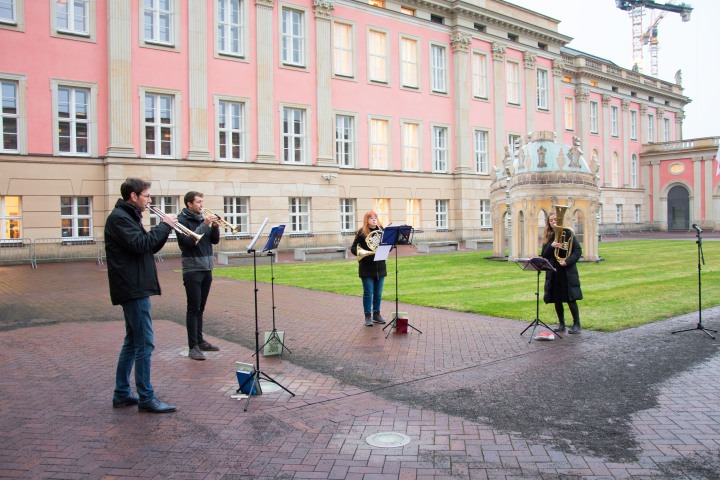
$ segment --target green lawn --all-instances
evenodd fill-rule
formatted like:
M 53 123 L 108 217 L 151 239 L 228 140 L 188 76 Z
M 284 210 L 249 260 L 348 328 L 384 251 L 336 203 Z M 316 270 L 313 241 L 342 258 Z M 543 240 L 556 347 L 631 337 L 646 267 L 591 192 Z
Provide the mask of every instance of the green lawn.
M 584 297 L 579 303 L 583 327 L 608 332 L 615 331 L 694 311 L 698 309 L 698 293 L 697 246 L 694 240 L 650 240 L 600 243 L 599 252 L 604 261 L 578 264 Z M 491 252 L 481 251 L 399 258 L 399 298 L 401 302 L 494 316 L 532 321 L 535 317 L 535 294 L 537 273 L 522 270 L 514 263 L 484 260 Z M 340 262 L 318 262 L 274 265 L 275 283 L 356 296 L 363 294 L 357 272 L 357 261 L 353 259 Z M 720 304 L 720 242 L 704 242 L 703 247 L 706 264 L 702 266 L 702 307 L 707 308 Z M 216 268 L 213 275 L 244 280 L 253 280 L 253 267 Z M 395 258 L 391 254 L 383 295 L 384 302 L 395 301 Z M 557 323 L 554 308 L 541 302 L 545 274 L 540 275 L 540 318 L 547 323 Z M 270 268 L 264 258 L 257 270 L 258 282 L 270 283 Z

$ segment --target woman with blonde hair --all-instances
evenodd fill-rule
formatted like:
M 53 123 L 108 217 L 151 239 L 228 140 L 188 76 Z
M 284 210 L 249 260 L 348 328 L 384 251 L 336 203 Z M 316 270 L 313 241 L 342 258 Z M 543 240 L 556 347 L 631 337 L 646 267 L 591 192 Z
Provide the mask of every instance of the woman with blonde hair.
M 387 275 L 385 260 L 375 262 L 375 255 L 371 253 L 358 261 L 358 273 L 363 285 L 363 298 L 364 320 L 366 326 L 373 326 L 374 322 L 382 325 L 385 321 L 380 314 L 380 306 L 384 279 Z M 363 225 L 356 234 L 351 250 L 353 255 L 358 255 L 358 247 L 367 251 L 374 251 L 376 246 L 372 248 L 367 239 L 373 231 L 379 231 L 382 235 L 382 227 L 379 223 L 377 214 L 373 211 L 368 211 L 363 217 Z

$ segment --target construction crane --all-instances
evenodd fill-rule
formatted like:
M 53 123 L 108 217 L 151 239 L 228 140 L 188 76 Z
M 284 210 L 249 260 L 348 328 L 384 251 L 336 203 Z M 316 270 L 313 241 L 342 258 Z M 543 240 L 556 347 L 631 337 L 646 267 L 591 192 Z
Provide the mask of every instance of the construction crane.
M 616 0 L 617 7 L 622 10 L 629 11 L 632 20 L 633 40 L 633 70 L 642 72 L 643 64 L 643 45 L 650 44 L 651 64 L 651 73 L 654 77 L 658 75 L 658 24 L 664 17 L 667 12 L 675 12 L 680 14 L 683 22 L 689 21 L 693 7 L 686 3 L 677 4 L 677 0 L 672 0 L 667 3 L 661 4 L 651 0 Z M 662 12 L 651 22 L 651 26 L 644 32 L 642 24 L 645 8 L 651 9 L 662 10 Z

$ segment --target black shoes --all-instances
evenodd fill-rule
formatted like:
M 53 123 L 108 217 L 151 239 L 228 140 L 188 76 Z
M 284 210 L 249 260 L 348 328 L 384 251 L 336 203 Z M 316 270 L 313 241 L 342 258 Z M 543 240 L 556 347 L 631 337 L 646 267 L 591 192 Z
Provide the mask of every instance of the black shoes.
M 119 399 L 113 398 L 112 404 L 114 408 L 121 408 L 123 407 L 137 405 L 139 400 L 137 396 L 130 392 L 130 395 L 123 399 Z
M 374 323 L 383 324 L 387 322 L 381 317 L 381 316 L 379 311 L 377 312 L 373 312 L 372 316 L 372 320 Z
M 560 323 L 558 326 L 552 329 L 553 332 L 564 332 L 566 328 L 564 323 Z
M 143 403 L 142 404 L 138 403 L 138 412 L 155 413 L 168 413 L 176 411 L 176 407 L 168 405 L 154 397 L 151 401 Z
M 373 326 L 373 321 L 371 317 L 371 314 L 367 313 L 365 315 L 365 326 Z
M 198 346 L 201 351 L 218 351 L 221 349 L 217 346 L 213 345 L 206 341 L 201 342 Z
M 581 327 L 579 322 L 574 322 L 572 327 L 569 329 L 568 333 L 573 334 L 575 334 L 580 333 Z

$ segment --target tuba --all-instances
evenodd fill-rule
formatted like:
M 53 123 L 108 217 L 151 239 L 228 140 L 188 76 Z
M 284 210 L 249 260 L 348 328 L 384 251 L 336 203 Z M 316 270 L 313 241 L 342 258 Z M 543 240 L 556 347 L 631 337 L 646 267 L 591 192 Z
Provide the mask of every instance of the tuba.
M 366 238 L 365 242 L 370 250 L 366 250 L 362 248 L 358 245 L 357 250 L 357 260 L 360 261 L 364 258 L 370 255 L 374 255 L 377 248 L 380 245 L 383 233 L 383 229 L 379 229 L 371 232 Z
M 555 242 L 564 245 L 560 248 L 555 248 L 555 257 L 559 263 L 566 260 L 571 253 L 573 242 L 574 232 L 571 228 L 562 225 L 566 211 L 570 207 L 563 205 L 553 205 L 556 212 L 557 218 L 556 226 L 554 227 L 555 235 Z

